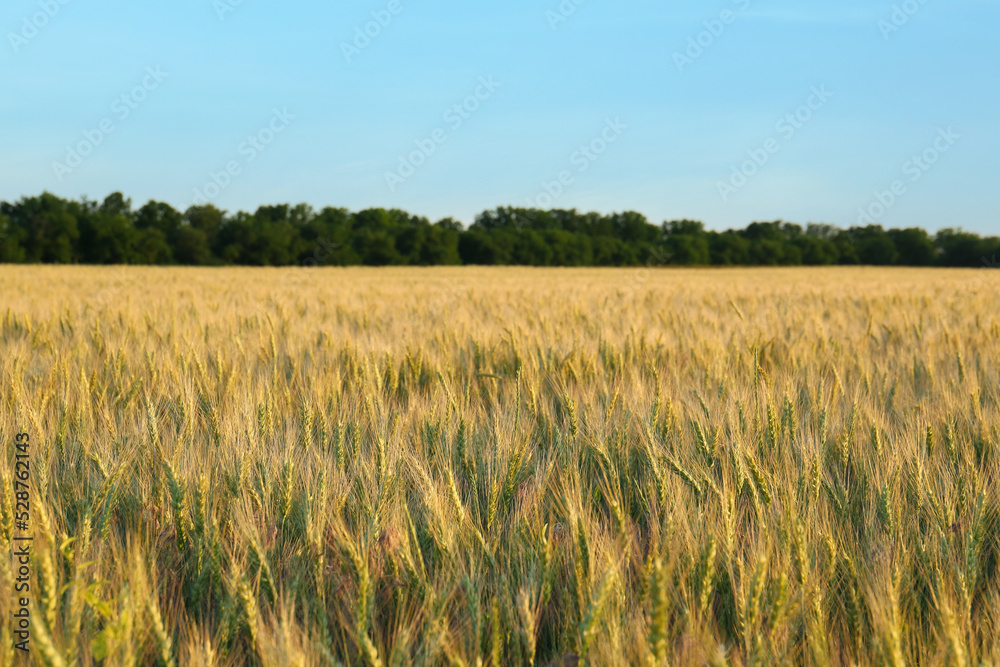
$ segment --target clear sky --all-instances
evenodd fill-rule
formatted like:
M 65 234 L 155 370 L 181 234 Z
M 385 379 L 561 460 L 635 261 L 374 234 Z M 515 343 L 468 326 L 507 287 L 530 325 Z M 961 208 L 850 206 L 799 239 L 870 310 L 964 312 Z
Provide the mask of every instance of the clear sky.
M 862 208 L 884 226 L 959 227 L 1000 234 L 1000 4 L 993 0 L 824 1 L 728 0 L 682 3 L 629 0 L 509 0 L 485 3 L 449 0 L 370 0 L 345 2 L 237 0 L 3 0 L 0 14 L 0 200 L 48 192 L 99 199 L 118 189 L 138 203 L 154 198 L 184 209 L 201 196 L 230 211 L 283 202 L 350 207 L 400 207 L 433 220 L 451 215 L 468 224 L 481 209 L 510 205 L 644 212 L 653 222 L 692 217 L 715 229 L 744 226 L 755 219 L 856 225 Z

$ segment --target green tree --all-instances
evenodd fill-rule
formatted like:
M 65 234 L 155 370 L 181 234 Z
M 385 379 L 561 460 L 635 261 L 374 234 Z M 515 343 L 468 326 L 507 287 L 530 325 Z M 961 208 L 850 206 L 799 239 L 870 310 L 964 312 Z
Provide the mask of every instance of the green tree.
M 220 210 L 213 205 L 209 204 L 189 207 L 183 216 L 188 227 L 195 231 L 191 233 L 179 232 L 183 237 L 182 247 L 175 250 L 174 254 L 178 262 L 186 264 L 195 264 L 202 265 L 218 263 L 217 255 L 218 249 L 218 235 L 225 219 L 225 212 Z
M 463 264 L 472 265 L 504 265 L 510 263 L 512 247 L 498 234 L 492 234 L 485 230 L 477 229 L 472 229 L 459 236 L 459 253 Z
M 816 236 L 805 235 L 797 240 L 796 245 L 801 254 L 801 262 L 805 265 L 815 266 L 834 265 L 838 263 L 840 258 L 840 254 L 834 241 L 830 239 L 814 237 Z
M 134 216 L 134 225 L 138 233 L 135 250 L 140 262 L 147 264 L 171 264 L 175 263 L 174 250 L 178 243 L 180 231 L 184 221 L 183 215 L 168 204 L 157 202 L 151 200 L 137 211 Z
M 891 237 L 880 225 L 869 225 L 862 228 L 854 228 L 850 230 L 857 252 L 858 261 L 862 264 L 877 266 L 887 266 L 896 264 L 899 258 L 899 254 Z
M 80 230 L 79 257 L 81 261 L 92 264 L 131 264 L 140 262 L 144 259 L 136 250 L 139 236 L 132 220 L 131 201 L 117 191 L 106 198 L 99 208 L 81 206 L 76 215 Z
M 23 249 L 23 260 L 30 263 L 71 263 L 77 260 L 79 249 L 77 244 L 80 234 L 76 217 L 68 202 L 46 192 L 37 197 L 25 197 L 12 205 L 5 202 L 0 207 L 0 211 L 9 219 L 8 228 L 12 227 L 16 234 L 12 234 L 19 242 L 19 247 Z
M 750 242 L 737 233 L 730 231 L 722 233 L 713 233 L 708 236 L 710 258 L 713 265 L 729 266 L 734 265 L 747 265 L 750 260 Z
M 995 239 L 984 239 L 975 234 L 959 229 L 947 228 L 939 231 L 936 235 L 935 240 L 941 263 L 946 266 L 965 267 L 981 267 L 988 264 L 989 258 L 997 252 Z
M 708 240 L 705 236 L 694 236 L 683 234 L 672 234 L 666 238 L 665 247 L 671 258 L 671 263 L 681 265 L 708 265 L 710 261 L 710 254 Z
M 15 203 L 0 202 L 0 262 L 121 264 L 126 263 L 204 265 L 433 265 L 462 264 L 557 266 L 631 266 L 667 262 L 688 265 L 810 265 L 855 264 L 929 266 L 996 266 L 1000 252 L 1000 239 L 981 236 L 958 229 L 944 229 L 934 236 L 919 228 L 885 230 L 879 224 L 842 230 L 827 224 L 798 225 L 781 221 L 752 223 L 742 230 L 708 231 L 700 221 L 674 220 L 655 226 L 634 210 L 605 215 L 574 210 L 501 207 L 480 213 L 468 230 L 451 217 L 434 223 L 399 209 L 372 208 L 354 213 L 342 208 L 327 207 L 317 212 L 306 204 L 261 206 L 252 215 L 241 211 L 231 215 L 211 205 L 192 206 L 182 214 L 166 203 L 150 201 L 135 212 L 122 192 L 114 192 L 99 203 L 91 200 L 67 201 L 46 192 L 37 197 L 23 197 Z
M 551 264 L 558 266 L 591 266 L 594 262 L 592 241 L 590 237 L 584 234 L 555 229 L 541 233 L 545 242 L 552 251 Z
M 640 263 L 638 252 L 633 246 L 616 237 L 608 235 L 608 236 L 594 236 L 591 241 L 594 265 L 599 266 L 634 266 Z
M 25 257 L 25 253 L 24 249 L 20 244 L 20 238 L 22 230 L 17 229 L 6 215 L 0 212 L 0 263 L 19 263 L 24 261 Z
M 887 233 L 898 253 L 897 263 L 906 266 L 930 266 L 935 264 L 937 260 L 937 251 L 933 240 L 925 230 L 917 228 L 891 230 Z

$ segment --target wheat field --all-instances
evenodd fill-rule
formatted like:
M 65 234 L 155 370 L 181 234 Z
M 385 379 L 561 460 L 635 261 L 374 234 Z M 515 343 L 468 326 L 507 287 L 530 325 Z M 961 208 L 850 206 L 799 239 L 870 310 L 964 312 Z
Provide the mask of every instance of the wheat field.
M 1000 276 L 988 271 L 839 268 L 734 270 L 454 269 L 206 269 L 1 266 L 0 271 L 0 477 L 0 543 L 16 549 L 15 433 L 30 435 L 30 663 L 57 665 L 499 665 L 1000 664 L 1000 308 Z M 23 664 L 14 633 L 16 562 L 0 557 L 0 665 Z

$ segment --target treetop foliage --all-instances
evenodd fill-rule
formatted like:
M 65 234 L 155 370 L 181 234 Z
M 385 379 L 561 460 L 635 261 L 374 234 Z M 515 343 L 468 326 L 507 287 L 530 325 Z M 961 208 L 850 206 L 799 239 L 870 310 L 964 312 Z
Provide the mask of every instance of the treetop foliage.
M 482 212 L 467 229 L 450 217 L 435 222 L 397 209 L 369 209 L 357 212 L 328 207 L 318 211 L 305 204 L 262 206 L 254 213 L 227 213 L 210 204 L 191 207 L 182 213 L 165 203 L 151 201 L 134 210 L 131 200 L 116 191 L 100 203 L 86 199 L 71 201 L 46 193 L 12 203 L 0 202 L 0 262 L 15 263 L 302 266 L 333 265 L 527 265 L 531 266 L 782 265 L 875 265 L 975 267 L 997 266 L 1000 239 L 949 228 L 932 235 L 920 228 L 886 229 L 878 225 L 842 229 L 828 224 L 800 225 L 781 221 L 752 223 L 742 230 L 710 231 L 699 221 L 677 220 L 656 224 L 634 211 L 609 214 L 504 207 Z

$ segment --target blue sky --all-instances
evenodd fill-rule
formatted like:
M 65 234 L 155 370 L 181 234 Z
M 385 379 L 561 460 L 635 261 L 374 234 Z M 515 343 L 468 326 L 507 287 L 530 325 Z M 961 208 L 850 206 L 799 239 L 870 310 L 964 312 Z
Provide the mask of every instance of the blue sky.
M 529 205 L 602 211 L 639 210 L 655 222 L 691 217 L 719 230 L 763 219 L 855 225 L 863 212 L 884 226 L 957 227 L 1000 234 L 1000 39 L 1000 6 L 993 0 L 908 0 L 904 2 L 721 0 L 686 4 L 631 0 L 515 0 L 493 3 L 417 0 L 370 0 L 350 2 L 235 0 L 4 0 L 0 13 L 0 200 L 49 191 L 63 196 L 99 198 L 119 189 L 138 203 L 154 198 L 184 209 L 200 196 L 230 211 L 283 202 L 363 208 L 398 207 L 435 219 L 451 215 L 469 224 L 479 211 L 501 205 Z

